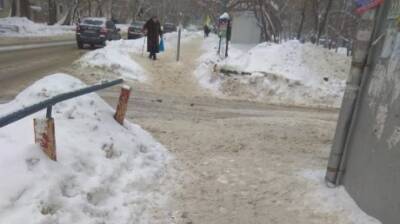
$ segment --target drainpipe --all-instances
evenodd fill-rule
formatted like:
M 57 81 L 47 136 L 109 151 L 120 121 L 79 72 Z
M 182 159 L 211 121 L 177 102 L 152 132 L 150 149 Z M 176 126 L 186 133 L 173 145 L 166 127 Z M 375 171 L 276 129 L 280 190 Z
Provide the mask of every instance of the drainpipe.
M 338 122 L 329 160 L 325 179 L 328 186 L 333 187 L 340 185 L 342 174 L 344 170 L 345 158 L 348 143 L 351 132 L 353 122 L 356 115 L 357 106 L 361 87 L 364 79 L 368 74 L 370 50 L 372 49 L 372 43 L 376 35 L 376 23 L 378 15 L 378 10 L 372 10 L 362 15 L 359 22 L 353 49 L 352 63 L 350 73 L 347 82 Z

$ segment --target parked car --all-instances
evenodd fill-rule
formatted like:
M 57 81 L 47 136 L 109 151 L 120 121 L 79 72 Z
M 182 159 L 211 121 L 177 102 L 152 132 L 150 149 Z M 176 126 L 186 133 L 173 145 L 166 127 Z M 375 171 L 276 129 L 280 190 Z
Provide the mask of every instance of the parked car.
M 163 26 L 163 33 L 165 33 L 176 32 L 177 30 L 177 26 L 175 24 L 171 23 L 165 23 Z
M 82 49 L 86 43 L 93 47 L 96 45 L 100 45 L 105 46 L 106 41 L 117 40 L 121 39 L 120 29 L 115 26 L 114 22 L 105 18 L 85 18 L 77 25 L 76 32 L 76 39 L 78 48 Z
M 136 22 L 132 22 L 128 29 L 128 39 L 136 39 L 140 38 L 144 36 L 142 30 L 145 23 L 144 21 L 134 21 Z

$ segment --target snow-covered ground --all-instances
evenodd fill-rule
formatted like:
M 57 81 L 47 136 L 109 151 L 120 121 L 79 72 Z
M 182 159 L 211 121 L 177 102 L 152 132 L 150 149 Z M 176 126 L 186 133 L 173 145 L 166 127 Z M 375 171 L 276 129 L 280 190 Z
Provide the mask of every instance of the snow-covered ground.
M 74 26 L 50 25 L 52 26 L 46 25 L 48 24 L 35 23 L 28 19 L 24 17 L 8 17 L 4 18 L 0 18 L 0 37 L 34 37 L 55 36 L 69 34 L 74 34 L 75 28 Z
M 305 197 L 310 200 L 305 200 L 304 203 L 305 206 L 311 206 L 319 209 L 317 210 L 319 211 L 327 213 L 334 211 L 340 212 L 343 216 L 343 220 L 339 220 L 343 223 L 345 219 L 350 219 L 352 223 L 357 224 L 381 224 L 381 222 L 374 218 L 368 215 L 360 209 L 356 203 L 351 197 L 343 186 L 336 188 L 328 188 L 324 181 L 325 170 L 306 170 L 299 174 L 302 177 L 306 178 L 310 183 L 312 190 Z
M 107 42 L 106 47 L 92 51 L 86 54 L 74 64 L 84 68 L 97 69 L 129 79 L 143 82 L 147 80 L 146 70 L 133 59 L 133 55 L 142 55 L 147 58 L 147 47 L 145 38 L 142 38 L 134 40 L 127 40 L 111 41 Z M 176 46 L 178 37 L 177 32 L 164 34 L 165 46 L 167 50 L 171 46 Z M 198 32 L 194 32 L 182 31 L 182 42 L 188 41 L 192 38 L 202 35 Z
M 211 89 L 219 95 L 223 95 L 265 101 L 272 103 L 305 106 L 339 107 L 344 91 L 346 78 L 349 71 L 351 58 L 311 44 L 302 44 L 297 41 L 289 41 L 281 44 L 265 43 L 260 44 L 248 50 L 245 46 L 237 45 L 231 45 L 228 59 L 223 59 L 216 55 L 218 40 L 216 36 L 213 35 L 204 42 L 204 54 L 199 60 L 200 65 L 196 71 L 196 75 L 203 87 Z M 233 74 L 223 75 L 219 70 L 239 72 L 243 74 Z
M 79 224 L 100 223 L 152 223 L 152 210 L 162 207 L 168 193 L 160 190 L 160 185 L 164 178 L 170 156 L 166 149 L 138 126 L 127 121 L 123 127 L 113 120 L 113 110 L 97 94 L 90 94 L 57 104 L 53 109 L 56 127 L 58 161 L 54 162 L 48 159 L 37 146 L 33 144 L 33 118 L 46 116 L 43 111 L 0 129 L 0 223 L 16 224 L 23 223 L 55 223 L 64 224 L 75 223 Z M 49 97 L 86 86 L 80 81 L 66 74 L 56 74 L 40 80 L 19 94 L 14 101 L 0 106 L 0 116 L 12 111 L 45 99 Z

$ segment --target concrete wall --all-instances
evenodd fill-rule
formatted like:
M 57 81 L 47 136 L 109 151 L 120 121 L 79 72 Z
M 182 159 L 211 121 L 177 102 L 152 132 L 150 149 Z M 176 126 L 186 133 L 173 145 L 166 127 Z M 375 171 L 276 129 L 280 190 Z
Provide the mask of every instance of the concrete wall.
M 232 43 L 241 44 L 256 44 L 260 43 L 261 37 L 261 31 L 257 23 L 257 21 L 253 13 L 249 11 L 245 11 L 247 12 L 241 12 L 233 13 L 232 26 Z
M 386 33 L 385 37 L 374 47 L 373 56 L 373 66 L 361 90 L 359 105 L 355 117 L 352 122 L 353 127 L 348 144 L 343 181 L 344 186 L 364 211 L 380 220 L 384 224 L 400 224 L 400 99 L 400 25 L 394 20 L 400 12 L 398 8 L 400 0 L 392 0 L 392 10 L 389 6 L 383 11 L 384 16 L 379 26 L 381 34 Z

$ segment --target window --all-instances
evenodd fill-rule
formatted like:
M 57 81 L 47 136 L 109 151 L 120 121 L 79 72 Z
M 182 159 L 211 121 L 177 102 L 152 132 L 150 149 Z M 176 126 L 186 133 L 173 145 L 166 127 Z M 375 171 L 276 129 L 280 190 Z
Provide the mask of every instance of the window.
M 0 0 L 0 9 L 3 9 L 4 7 L 4 0 Z
M 116 29 L 115 24 L 111 21 L 107 21 L 106 26 L 107 29 Z
M 59 5 L 59 14 L 63 14 L 63 6 L 61 5 Z
M 84 19 L 82 22 L 83 25 L 92 25 L 99 26 L 104 24 L 104 21 L 102 20 L 90 19 L 91 18 L 87 19 Z

